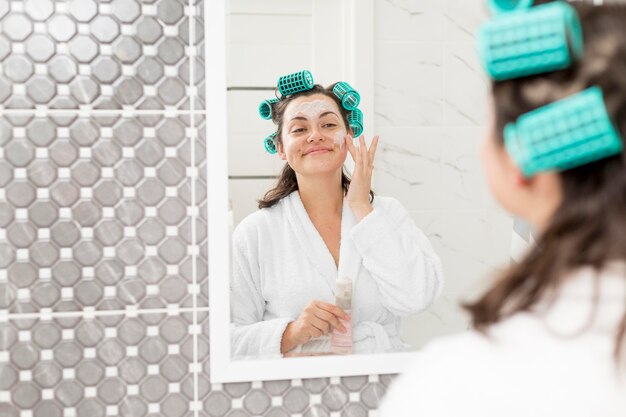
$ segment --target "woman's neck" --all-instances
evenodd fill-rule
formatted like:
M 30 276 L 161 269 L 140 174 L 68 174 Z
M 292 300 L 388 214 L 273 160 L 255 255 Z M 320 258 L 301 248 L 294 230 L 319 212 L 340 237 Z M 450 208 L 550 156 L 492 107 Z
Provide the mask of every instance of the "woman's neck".
M 341 170 L 336 175 L 335 173 L 324 176 L 318 174 L 310 177 L 297 175 L 299 196 L 304 206 L 310 216 L 317 216 L 336 215 L 341 216 L 343 204 L 344 192 L 341 183 Z

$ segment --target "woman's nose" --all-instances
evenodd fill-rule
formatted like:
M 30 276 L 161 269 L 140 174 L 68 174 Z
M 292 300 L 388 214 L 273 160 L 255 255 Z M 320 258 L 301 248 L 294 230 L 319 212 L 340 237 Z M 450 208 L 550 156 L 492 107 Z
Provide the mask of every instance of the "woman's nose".
M 310 133 L 309 137 L 308 138 L 308 142 L 311 142 L 324 140 L 324 137 L 321 131 L 317 128 L 313 128 Z

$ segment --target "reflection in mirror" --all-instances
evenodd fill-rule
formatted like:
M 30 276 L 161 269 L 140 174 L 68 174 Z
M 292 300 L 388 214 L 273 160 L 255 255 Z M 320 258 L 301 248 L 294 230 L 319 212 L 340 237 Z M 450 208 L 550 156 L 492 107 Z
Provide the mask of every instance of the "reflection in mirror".
M 409 351 L 413 347 L 401 339 L 402 318 L 425 311 L 441 293 L 443 285 L 441 262 L 425 234 L 414 224 L 405 207 L 395 198 L 371 193 L 373 165 L 376 157 L 378 139 L 371 140 L 373 132 L 364 132 L 368 140 L 352 139 L 364 131 L 358 88 L 351 87 L 352 81 L 338 78 L 327 85 L 316 84 L 313 72 L 292 70 L 313 66 L 308 60 L 314 53 L 267 59 L 261 74 L 240 68 L 251 65 L 241 52 L 254 42 L 255 24 L 269 26 L 283 33 L 282 17 L 270 14 L 251 21 L 249 16 L 230 11 L 229 37 L 229 159 L 231 163 L 231 204 L 233 210 L 232 278 L 231 278 L 231 350 L 234 359 Z M 289 47 L 302 52 L 314 49 L 316 33 L 295 29 Z M 294 16 L 285 17 L 285 24 L 306 27 L 306 22 L 294 22 Z M 266 33 L 265 39 L 285 41 L 279 34 Z M 348 158 L 355 168 L 349 176 L 344 164 Z M 264 123 L 246 122 L 259 109 L 255 116 Z M 341 75 L 339 68 L 325 72 Z M 296 21 L 311 17 L 299 16 Z
M 477 149 L 482 130 L 485 85 L 474 57 L 471 26 L 482 18 L 482 11 L 463 2 L 449 2 L 446 7 L 414 1 L 374 1 L 372 31 L 375 74 L 364 83 L 334 57 L 345 55 L 345 38 L 330 35 L 333 26 L 318 23 L 343 14 L 319 9 L 312 0 L 299 0 L 281 4 L 279 13 L 275 1 L 231 0 L 227 14 L 228 134 L 229 193 L 233 232 L 231 292 L 232 336 L 231 351 L 235 359 L 329 354 L 418 350 L 434 336 L 465 331 L 469 319 L 457 306 L 461 300 L 481 290 L 475 283 L 510 258 L 512 219 L 497 210 L 482 182 Z M 372 202 L 351 207 L 349 194 L 341 197 L 341 164 L 350 179 L 358 177 L 348 145 L 358 146 L 358 140 L 341 143 L 341 133 L 351 134 L 349 113 L 336 96 L 323 90 L 343 80 L 362 94 L 358 107 L 365 110 L 364 150 L 373 150 L 373 136 L 379 134 L 370 183 L 375 193 Z M 290 95 L 270 107 L 274 121 L 264 119 L 258 114 L 259 103 L 282 96 L 277 90 L 278 77 L 309 69 L 320 91 Z M 286 164 L 292 164 L 300 188 L 260 210 L 258 201 L 274 188 Z M 263 141 L 279 129 L 277 111 L 282 116 L 282 134 L 276 137 L 277 154 L 268 154 Z M 353 346 L 342 350 L 332 346 L 333 335 L 351 334 Z M 343 278 L 352 284 L 350 309 L 339 297 Z M 311 146 L 309 141 L 333 145 L 317 154 L 303 155 Z M 336 333 L 333 327 L 345 327 L 343 312 L 350 316 L 348 333 Z M 326 335 L 303 334 L 306 323 Z M 315 319 L 300 321 L 300 333 L 295 328 L 303 314 Z M 447 279 L 443 288 L 440 260 Z
M 368 148 L 362 136 L 353 144 L 352 109 L 340 100 L 335 84 L 328 87 L 304 84 L 286 92 L 279 81 L 280 101 L 271 105 L 277 132 L 276 139 L 277 156 L 286 162 L 275 185 L 260 201 L 258 210 L 239 223 L 233 235 L 233 274 L 231 283 L 232 349 L 234 358 L 247 358 L 340 353 L 378 353 L 404 351 L 409 347 L 399 337 L 401 318 L 425 310 L 440 293 L 443 281 L 440 262 L 429 241 L 415 225 L 397 199 L 375 195 L 370 192 L 373 164 L 377 147 L 376 137 Z M 346 175 L 343 166 L 349 153 L 355 164 L 351 179 Z

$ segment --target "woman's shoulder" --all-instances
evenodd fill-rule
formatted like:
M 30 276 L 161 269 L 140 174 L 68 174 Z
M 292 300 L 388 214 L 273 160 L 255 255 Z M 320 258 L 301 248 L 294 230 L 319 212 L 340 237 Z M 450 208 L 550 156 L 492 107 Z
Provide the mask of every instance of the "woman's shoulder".
M 467 358 L 465 355 L 472 356 L 483 356 L 481 355 L 489 356 L 489 353 L 494 347 L 493 341 L 486 335 L 475 330 L 470 330 L 462 333 L 446 336 L 436 339 L 428 343 L 422 351 L 424 356 L 432 358 L 439 357 L 448 359 L 458 357 L 460 353 Z
M 377 195 L 375 195 L 372 205 L 375 208 L 379 208 L 386 211 L 405 210 L 404 206 L 400 202 L 399 200 L 393 197 Z
M 518 355 L 523 356 L 530 351 L 532 346 L 544 345 L 545 339 L 545 329 L 538 318 L 528 313 L 518 313 L 488 328 L 483 332 L 473 329 L 464 332 L 443 337 L 433 340 L 425 346 L 422 352 L 431 364 L 443 360 L 454 363 L 454 366 L 461 367 L 474 366 L 471 364 L 479 364 L 483 365 L 501 360 L 505 357 Z
M 376 195 L 372 203 L 372 207 L 377 210 L 386 217 L 392 219 L 403 220 L 409 216 L 409 212 L 399 200 L 393 197 Z
M 543 356 L 548 357 L 559 352 L 579 352 L 592 351 L 601 345 L 609 345 L 612 340 L 612 335 L 595 334 L 591 337 L 571 339 L 563 336 L 568 333 L 563 333 L 548 324 L 545 316 L 536 314 L 531 311 L 517 313 L 490 326 L 483 332 L 472 330 L 463 333 L 434 340 L 425 347 L 424 352 L 432 359 L 458 357 L 461 363 L 497 363 L 497 367 L 506 367 L 514 357 L 516 363 L 522 363 L 527 360 L 529 364 L 537 362 L 537 352 L 543 352 Z

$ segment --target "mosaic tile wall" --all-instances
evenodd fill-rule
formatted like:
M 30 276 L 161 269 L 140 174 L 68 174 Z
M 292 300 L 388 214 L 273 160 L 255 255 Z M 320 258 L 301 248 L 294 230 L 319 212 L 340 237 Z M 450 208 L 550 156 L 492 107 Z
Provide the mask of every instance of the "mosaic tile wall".
M 0 0 L 0 417 L 199 416 L 308 416 L 373 416 L 391 376 L 373 376 L 211 385 L 209 374 L 206 196 L 203 82 L 204 69 L 202 3 L 191 0 L 122 0 L 104 1 Z

